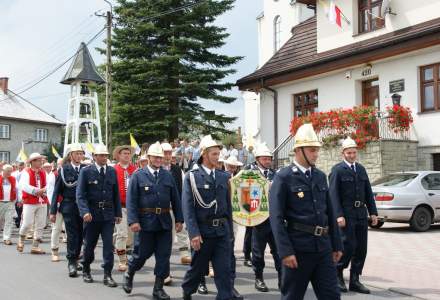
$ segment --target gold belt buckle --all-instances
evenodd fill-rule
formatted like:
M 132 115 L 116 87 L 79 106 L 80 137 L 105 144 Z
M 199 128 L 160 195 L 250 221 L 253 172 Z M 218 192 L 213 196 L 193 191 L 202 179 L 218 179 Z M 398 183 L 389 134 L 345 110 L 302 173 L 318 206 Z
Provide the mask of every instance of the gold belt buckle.
M 161 214 L 162 208 L 156 208 L 155 211 L 156 214 Z

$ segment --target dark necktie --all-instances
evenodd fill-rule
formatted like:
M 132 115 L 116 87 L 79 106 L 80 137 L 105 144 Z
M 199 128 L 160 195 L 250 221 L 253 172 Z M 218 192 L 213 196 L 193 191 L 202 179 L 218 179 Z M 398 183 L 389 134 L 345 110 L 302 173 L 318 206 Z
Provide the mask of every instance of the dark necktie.
M 306 170 L 305 172 L 305 176 L 309 179 L 311 178 L 311 175 L 310 170 Z
M 210 174 L 211 175 L 209 175 L 213 182 L 215 182 L 214 171 L 211 171 Z
M 75 167 L 75 170 L 78 175 L 79 173 L 79 167 Z
M 264 172 L 263 173 L 265 178 L 269 177 L 268 176 L 268 170 L 264 170 Z
M 158 171 L 154 171 L 155 182 L 157 183 L 158 179 Z
M 353 172 L 356 172 L 355 167 L 355 165 L 353 164 L 351 164 L 351 168 Z
M 100 170 L 100 176 L 103 177 L 105 176 L 104 169 L 104 167 L 101 167 Z

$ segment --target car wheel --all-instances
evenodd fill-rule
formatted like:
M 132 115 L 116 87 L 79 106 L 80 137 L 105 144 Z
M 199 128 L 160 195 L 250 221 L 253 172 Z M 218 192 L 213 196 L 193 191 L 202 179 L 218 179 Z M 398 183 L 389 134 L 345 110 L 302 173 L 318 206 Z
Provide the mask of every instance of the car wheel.
M 414 212 L 410 222 L 410 225 L 414 231 L 421 232 L 426 231 L 430 228 L 432 220 L 432 217 L 430 212 L 427 208 L 423 207 L 418 207 Z
M 369 222 L 369 227 L 374 229 L 378 229 L 382 227 L 384 225 L 384 221 L 382 221 L 378 220 L 378 223 L 376 225 L 372 225 L 370 219 Z

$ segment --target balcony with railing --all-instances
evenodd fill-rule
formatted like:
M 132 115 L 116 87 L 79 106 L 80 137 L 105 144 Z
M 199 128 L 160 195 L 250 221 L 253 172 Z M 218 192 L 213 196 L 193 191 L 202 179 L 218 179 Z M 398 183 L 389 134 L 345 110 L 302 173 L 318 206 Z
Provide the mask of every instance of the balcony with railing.
M 312 123 L 320 141 L 322 142 L 324 148 L 338 147 L 343 139 L 349 136 L 355 139 L 360 149 L 365 148 L 368 142 L 383 141 L 417 141 L 416 133 L 414 129 L 411 111 L 407 108 L 398 106 L 388 107 L 385 112 L 378 111 L 373 107 L 367 107 L 363 106 L 345 110 L 336 110 L 327 112 L 315 113 L 311 115 L 293 119 L 290 125 L 290 130 L 291 134 L 285 138 L 273 152 L 274 158 L 274 167 L 278 168 L 290 163 L 293 156 L 292 150 L 294 143 L 294 135 L 299 127 L 305 123 Z

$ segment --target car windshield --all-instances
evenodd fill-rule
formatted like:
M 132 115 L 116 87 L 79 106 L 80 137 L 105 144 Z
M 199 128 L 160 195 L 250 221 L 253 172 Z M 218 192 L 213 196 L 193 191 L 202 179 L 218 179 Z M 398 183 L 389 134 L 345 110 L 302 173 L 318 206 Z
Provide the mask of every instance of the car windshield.
M 406 186 L 414 179 L 419 175 L 417 174 L 410 173 L 407 173 L 403 174 L 393 174 L 385 176 L 377 180 L 372 183 L 372 186 L 382 187 L 387 186 L 402 187 Z

